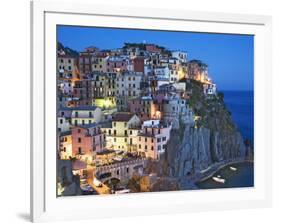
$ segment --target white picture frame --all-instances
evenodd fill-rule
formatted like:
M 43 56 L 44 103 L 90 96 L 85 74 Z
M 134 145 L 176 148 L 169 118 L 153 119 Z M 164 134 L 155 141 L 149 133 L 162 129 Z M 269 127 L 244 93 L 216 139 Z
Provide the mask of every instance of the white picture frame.
M 31 214 L 33 223 L 51 220 L 72 220 L 124 216 L 180 213 L 194 211 L 233 209 L 267 207 L 271 206 L 271 117 L 271 85 L 271 17 L 266 16 L 203 12 L 196 12 L 143 8 L 122 8 L 72 2 L 46 1 L 32 1 L 31 6 L 31 22 L 32 26 L 31 35 L 31 118 Z M 168 192 L 137 194 L 132 194 L 121 196 L 97 196 L 56 198 L 56 174 L 55 151 L 47 148 L 55 148 L 56 113 L 55 109 L 56 93 L 55 86 L 56 58 L 56 24 L 116 27 L 207 32 L 251 34 L 255 35 L 255 165 L 255 188 L 236 189 Z

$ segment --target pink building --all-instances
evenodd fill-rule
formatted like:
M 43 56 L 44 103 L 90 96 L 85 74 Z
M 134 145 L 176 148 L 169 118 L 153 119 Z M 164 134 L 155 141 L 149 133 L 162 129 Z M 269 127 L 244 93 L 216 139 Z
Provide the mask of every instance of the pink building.
M 89 125 L 77 126 L 72 128 L 72 156 L 89 164 L 92 164 L 96 153 L 104 149 L 105 139 L 104 135 L 101 130 L 98 124 L 90 124 Z
M 140 72 L 144 73 L 144 57 L 135 57 L 133 60 L 133 64 L 134 70 L 132 71 L 136 72 Z
M 117 72 L 121 72 L 127 70 L 128 60 L 125 58 L 117 56 L 117 57 L 112 56 L 107 59 L 107 63 L 106 68 L 107 72 L 111 72 L 112 73 Z
M 148 158 L 157 159 L 159 159 L 161 154 L 164 153 L 167 148 L 167 144 L 170 138 L 170 132 L 172 127 L 171 124 L 163 123 L 160 122 L 160 120 L 148 120 L 143 122 L 142 129 L 139 133 L 137 137 L 137 148 L 138 154 L 144 156 Z
M 160 53 L 161 52 L 161 48 L 160 50 L 155 44 L 146 44 L 146 51 L 153 53 Z
M 151 119 L 160 119 L 161 117 L 161 104 L 158 104 L 157 101 L 153 100 L 153 98 L 149 96 L 145 96 L 147 97 L 142 97 L 131 100 L 128 103 L 129 112 L 137 114 L 139 118 L 143 121 Z

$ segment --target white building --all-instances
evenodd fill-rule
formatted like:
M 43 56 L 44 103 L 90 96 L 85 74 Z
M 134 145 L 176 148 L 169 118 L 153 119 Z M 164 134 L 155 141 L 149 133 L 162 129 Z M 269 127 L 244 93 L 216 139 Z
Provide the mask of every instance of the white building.
M 140 94 L 141 93 L 140 86 L 142 78 L 142 74 L 141 74 L 129 72 L 127 73 L 121 74 L 117 76 L 116 81 L 116 96 L 127 97 L 138 97 Z
M 74 83 L 69 80 L 58 80 L 58 84 L 59 90 L 62 92 L 60 93 L 66 94 L 70 94 L 74 91 L 73 90 Z
M 78 107 L 72 108 L 71 119 L 71 124 L 76 126 L 79 125 L 84 125 L 88 124 L 97 123 L 101 122 L 103 119 L 103 114 L 101 108 L 94 106 L 80 106 L 82 107 Z
M 154 73 L 155 73 L 157 77 L 162 78 L 169 78 L 169 76 L 170 72 L 168 67 L 166 66 L 159 66 L 154 69 Z
M 173 51 L 172 53 L 172 57 L 177 58 L 179 60 L 181 61 L 179 62 L 186 63 L 187 61 L 187 53 L 182 51 Z
M 216 93 L 216 84 L 210 83 L 205 84 L 203 86 L 204 94 L 207 95 L 215 95 Z

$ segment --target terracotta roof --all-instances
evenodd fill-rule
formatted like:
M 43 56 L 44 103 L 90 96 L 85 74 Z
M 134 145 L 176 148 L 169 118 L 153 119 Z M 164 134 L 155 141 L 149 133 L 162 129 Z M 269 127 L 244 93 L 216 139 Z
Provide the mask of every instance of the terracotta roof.
M 118 112 L 120 113 L 115 113 L 117 114 L 113 117 L 113 121 L 125 121 L 123 122 L 128 121 L 135 115 L 133 113 L 125 112 Z

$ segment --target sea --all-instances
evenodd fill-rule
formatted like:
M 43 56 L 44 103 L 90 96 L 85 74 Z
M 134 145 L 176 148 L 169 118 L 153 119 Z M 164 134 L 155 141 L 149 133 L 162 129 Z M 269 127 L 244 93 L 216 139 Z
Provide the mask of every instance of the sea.
M 252 91 L 223 91 L 224 95 L 224 101 L 226 105 L 228 110 L 231 112 L 233 121 L 237 125 L 238 129 L 241 133 L 244 139 L 250 140 L 253 144 L 254 140 L 254 92 Z
M 238 129 L 241 133 L 244 140 L 249 139 L 253 146 L 254 138 L 254 91 L 223 91 L 224 95 L 224 101 L 227 108 L 231 113 L 232 118 Z M 196 184 L 201 189 L 229 188 L 240 187 L 254 187 L 254 166 L 253 162 L 244 162 L 227 166 L 223 168 L 216 172 L 213 176 L 206 180 Z M 214 176 L 219 176 L 225 180 L 225 184 L 216 182 L 211 178 Z M 231 169 L 230 167 L 236 168 L 235 171 Z

